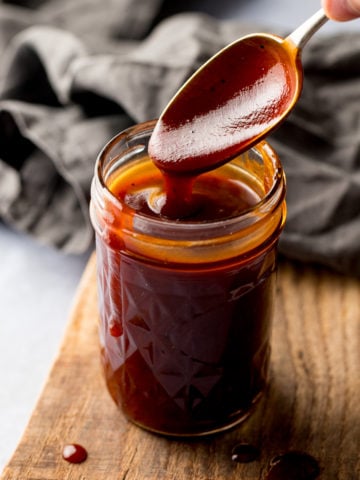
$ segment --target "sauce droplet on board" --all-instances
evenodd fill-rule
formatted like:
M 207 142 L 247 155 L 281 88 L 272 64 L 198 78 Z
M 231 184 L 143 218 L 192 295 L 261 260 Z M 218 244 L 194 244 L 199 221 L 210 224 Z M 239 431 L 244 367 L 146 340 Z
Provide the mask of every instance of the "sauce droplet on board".
M 69 444 L 64 446 L 62 454 L 63 458 L 70 463 L 81 463 L 85 461 L 87 457 L 87 453 L 86 449 L 82 446 L 78 444 Z
M 315 480 L 320 473 L 320 469 L 317 460 L 310 455 L 302 452 L 287 452 L 272 459 L 270 463 L 270 468 L 264 480 Z
M 260 451 L 259 448 L 251 444 L 245 443 L 236 444 L 232 450 L 231 458 L 234 462 L 239 463 L 249 463 L 254 461 L 258 459 L 260 455 Z

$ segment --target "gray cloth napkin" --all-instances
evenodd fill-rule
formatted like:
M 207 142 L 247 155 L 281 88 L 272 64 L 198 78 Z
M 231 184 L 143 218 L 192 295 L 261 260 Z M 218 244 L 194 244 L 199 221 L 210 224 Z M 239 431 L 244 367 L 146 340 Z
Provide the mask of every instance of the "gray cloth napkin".
M 157 117 L 171 96 L 191 73 L 216 51 L 240 36 L 255 31 L 256 27 L 236 21 L 220 21 L 198 12 L 161 17 L 162 0 L 43 0 L 12 0 L 0 5 L 0 218 L 15 228 L 29 233 L 42 242 L 71 253 L 81 253 L 90 246 L 93 236 L 88 213 L 89 189 L 96 157 L 100 149 L 114 134 L 132 124 Z M 294 259 L 323 264 L 345 273 L 360 275 L 360 33 L 326 38 L 314 37 L 304 52 L 305 83 L 302 96 L 294 112 L 269 139 L 280 155 L 286 171 L 288 184 L 288 219 L 280 244 L 281 253 Z

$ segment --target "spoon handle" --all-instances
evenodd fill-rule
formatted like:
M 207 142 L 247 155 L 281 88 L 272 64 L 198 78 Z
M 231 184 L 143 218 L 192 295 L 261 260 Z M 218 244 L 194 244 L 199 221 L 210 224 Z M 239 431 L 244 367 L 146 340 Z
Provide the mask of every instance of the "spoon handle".
M 314 35 L 315 32 L 329 20 L 322 8 L 312 16 L 295 30 L 288 36 L 286 40 L 291 42 L 300 49 L 302 49 L 310 38 Z

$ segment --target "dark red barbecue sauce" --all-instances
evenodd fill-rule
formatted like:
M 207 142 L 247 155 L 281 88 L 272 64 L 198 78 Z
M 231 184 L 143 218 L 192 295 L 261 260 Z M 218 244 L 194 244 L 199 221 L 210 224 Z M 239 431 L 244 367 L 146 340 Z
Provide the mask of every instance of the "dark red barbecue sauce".
M 273 35 L 268 38 L 252 36 L 219 53 L 211 62 L 211 67 L 201 70 L 189 83 L 184 85 L 181 93 L 163 113 L 157 123 L 149 143 L 149 154 L 153 161 L 165 175 L 167 196 L 162 212 L 166 216 L 173 218 L 180 217 L 188 211 L 184 206 L 190 203 L 192 180 L 196 174 L 216 168 L 257 143 L 260 137 L 278 123 L 299 93 L 300 88 L 296 78 L 303 76 L 296 48 Z
M 190 435 L 219 430 L 247 415 L 252 405 L 263 391 L 267 377 L 271 322 L 273 306 L 276 237 L 263 249 L 223 260 L 204 256 L 195 264 L 187 264 L 181 256 L 169 259 L 165 249 L 162 261 L 151 259 L 151 253 L 134 254 L 124 249 L 121 229 L 107 232 L 106 239 L 97 236 L 98 273 L 101 313 L 101 330 L 103 361 L 108 388 L 115 401 L 131 420 L 151 430 L 174 435 Z M 181 221 L 204 221 L 235 217 L 258 203 L 260 195 L 242 181 L 226 174 L 228 166 L 199 176 L 193 183 L 192 215 Z M 149 217 L 160 218 L 149 198 L 157 191 L 160 206 L 164 194 L 162 174 L 149 161 L 144 163 L 144 171 L 135 178 L 129 175 L 128 179 L 119 176 L 110 187 L 110 191 L 125 205 Z M 109 204 L 106 209 L 112 218 L 121 218 L 120 213 Z M 228 249 L 225 244 L 220 250 L 222 254 Z
M 77 444 L 69 444 L 64 446 L 62 454 L 63 458 L 70 463 L 80 463 L 84 462 L 87 458 L 87 452 L 85 448 L 81 445 Z
M 265 480 L 315 480 L 320 474 L 320 469 L 317 460 L 309 454 L 302 452 L 291 451 L 280 455 L 272 459 L 269 469 L 265 478 Z
M 197 152 L 196 143 L 189 142 L 178 158 L 170 157 L 164 162 L 169 139 L 162 131 L 156 135 L 157 149 L 153 159 L 145 159 L 142 165 L 136 167 L 136 175 L 124 173 L 113 175 L 107 187 L 122 205 L 120 211 L 112 201 L 105 205 L 106 217 L 111 224 L 102 235 L 97 235 L 98 272 L 101 318 L 101 336 L 104 370 L 109 391 L 126 415 L 137 424 L 154 431 L 172 435 L 194 435 L 217 431 L 236 423 L 245 416 L 264 389 L 268 367 L 277 238 L 282 228 L 284 211 L 269 218 L 271 234 L 261 242 L 248 245 L 246 252 L 232 252 L 225 242 L 219 258 L 201 253 L 198 261 L 189 262 L 180 254 L 170 252 L 174 240 L 165 245 L 162 258 L 152 256 L 158 239 L 150 239 L 141 251 L 132 249 L 129 233 L 140 215 L 166 222 L 169 218 L 177 223 L 218 222 L 237 217 L 255 206 L 267 193 L 273 178 L 260 192 L 244 177 L 234 177 L 230 164 L 214 169 L 240 148 L 224 150 L 223 140 L 229 132 L 221 131 L 217 140 L 212 139 L 208 150 Z M 203 125 L 208 125 L 207 141 L 225 107 L 221 101 L 231 95 L 238 79 L 233 79 L 227 84 L 215 78 L 203 83 L 205 89 L 223 91 L 207 103 L 190 97 L 189 104 L 194 103 L 194 112 L 201 113 Z M 178 120 L 174 112 L 169 121 L 177 150 Z M 262 68 L 270 75 L 272 66 L 266 63 L 250 67 Z M 242 130 L 243 124 L 234 118 L 233 130 Z M 269 103 L 264 115 L 277 115 Z M 252 83 L 251 68 L 243 84 Z M 191 240 L 183 241 L 184 248 L 193 249 Z
M 301 68 L 296 49 L 275 36 L 264 38 L 252 36 L 219 53 L 211 62 L 211 66 L 202 70 L 188 83 L 161 116 L 155 128 L 149 144 L 149 154 L 157 166 L 169 174 L 194 173 L 206 171 L 222 164 L 253 145 L 271 128 L 281 120 L 284 113 L 293 103 L 299 92 L 296 71 L 301 79 Z
M 257 446 L 247 443 L 239 443 L 233 447 L 231 454 L 231 458 L 233 462 L 240 463 L 250 463 L 255 461 L 259 459 L 260 455 L 260 450 Z

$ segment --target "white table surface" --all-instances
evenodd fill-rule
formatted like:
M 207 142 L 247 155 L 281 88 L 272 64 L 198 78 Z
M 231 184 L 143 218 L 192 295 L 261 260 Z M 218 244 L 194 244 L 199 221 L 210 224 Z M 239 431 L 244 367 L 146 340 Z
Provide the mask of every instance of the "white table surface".
M 0 472 L 9 459 L 19 440 L 39 396 L 61 341 L 79 280 L 87 261 L 88 255 L 78 257 L 65 255 L 37 244 L 33 240 L 12 231 L 0 223 L 0 295 L 1 307 L 0 332 Z M 199 0 L 192 3 L 198 9 L 203 10 L 220 18 L 237 18 L 261 25 L 265 24 L 274 28 L 274 33 L 295 28 L 320 7 L 319 0 L 235 0 L 209 1 Z M 321 34 L 347 30 L 360 30 L 360 21 L 356 20 L 347 24 L 330 22 L 321 30 Z

